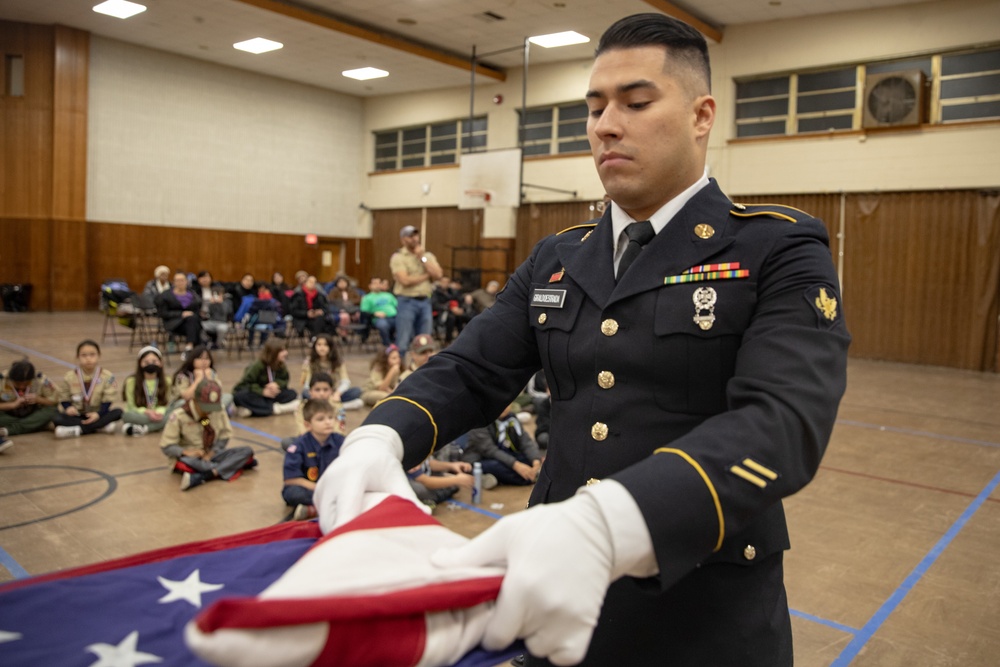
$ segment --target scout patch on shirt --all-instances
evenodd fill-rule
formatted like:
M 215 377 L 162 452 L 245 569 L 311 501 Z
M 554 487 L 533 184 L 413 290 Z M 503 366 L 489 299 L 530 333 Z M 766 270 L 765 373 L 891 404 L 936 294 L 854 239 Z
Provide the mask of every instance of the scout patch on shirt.
M 553 289 L 533 288 L 531 293 L 530 302 L 530 306 L 534 307 L 553 308 L 564 308 L 567 290 L 563 289 Z
M 805 299 L 817 315 L 817 324 L 823 328 L 831 328 L 840 320 L 841 314 L 839 296 L 833 288 L 825 285 L 817 285 L 807 289 L 804 295 Z
M 318 467 L 309 467 L 307 470 L 306 476 L 308 480 L 314 482 L 318 480 L 319 474 Z

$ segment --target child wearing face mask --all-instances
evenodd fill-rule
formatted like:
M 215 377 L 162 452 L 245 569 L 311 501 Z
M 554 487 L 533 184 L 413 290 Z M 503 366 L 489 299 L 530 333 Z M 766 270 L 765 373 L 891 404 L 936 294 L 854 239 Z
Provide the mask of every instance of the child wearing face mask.
M 127 405 L 123 415 L 122 433 L 129 436 L 139 436 L 162 430 L 165 424 L 165 417 L 169 404 L 170 379 L 165 376 L 163 368 L 162 352 L 153 346 L 146 346 L 139 351 L 136 372 L 126 378 L 121 396 Z

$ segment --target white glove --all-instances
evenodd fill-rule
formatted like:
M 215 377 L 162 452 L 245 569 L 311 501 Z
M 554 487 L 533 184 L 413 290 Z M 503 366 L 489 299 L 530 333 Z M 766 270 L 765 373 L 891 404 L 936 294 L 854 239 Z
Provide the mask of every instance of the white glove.
M 338 456 L 321 477 L 314 492 L 314 504 L 317 509 L 321 529 L 324 534 L 353 519 L 385 496 L 375 494 L 391 494 L 407 499 L 426 511 L 430 511 L 417 497 L 410 484 L 402 465 L 403 448 L 401 438 L 393 428 L 380 425 L 368 425 L 357 428 L 347 436 Z
M 548 658 L 555 665 L 576 665 L 585 657 L 608 586 L 623 574 L 650 574 L 656 571 L 651 541 L 637 506 L 629 493 L 617 482 L 607 481 L 564 502 L 537 506 L 502 519 L 489 529 L 459 549 L 439 551 L 432 556 L 432 562 L 439 567 L 505 565 L 507 570 L 494 612 L 487 624 L 482 643 L 486 649 L 497 650 L 507 647 L 517 638 L 523 638 L 531 655 Z M 626 507 L 625 522 L 631 524 L 631 537 L 619 544 L 606 521 L 598 495 L 611 499 L 611 507 Z M 627 553 L 615 553 L 620 545 Z M 645 539 L 633 539 L 637 533 Z

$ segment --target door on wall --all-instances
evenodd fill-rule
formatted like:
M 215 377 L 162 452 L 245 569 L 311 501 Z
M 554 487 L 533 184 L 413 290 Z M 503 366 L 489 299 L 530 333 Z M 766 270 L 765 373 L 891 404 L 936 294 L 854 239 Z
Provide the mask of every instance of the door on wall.
M 334 280 L 338 274 L 344 273 L 344 269 L 346 254 L 346 244 L 342 242 L 320 241 L 318 248 L 320 252 L 320 266 L 317 278 L 320 283 L 325 284 Z

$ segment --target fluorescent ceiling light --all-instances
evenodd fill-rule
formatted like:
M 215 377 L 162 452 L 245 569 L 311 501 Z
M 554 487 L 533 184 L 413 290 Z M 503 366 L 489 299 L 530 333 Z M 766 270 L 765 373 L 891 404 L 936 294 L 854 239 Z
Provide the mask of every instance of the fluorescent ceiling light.
M 346 77 L 362 81 L 377 78 L 385 77 L 389 75 L 387 71 L 372 67 L 366 67 L 358 69 L 343 71 L 342 75 Z
M 255 54 L 259 54 L 283 48 L 283 43 L 259 37 L 232 44 L 234 48 Z
M 93 7 L 93 11 L 118 18 L 125 19 L 140 13 L 146 11 L 147 7 L 143 5 L 131 2 L 127 0 L 108 0 Z
M 590 41 L 589 38 L 574 31 L 562 32 L 539 36 L 529 37 L 528 41 L 545 48 L 550 48 L 585 43 Z

